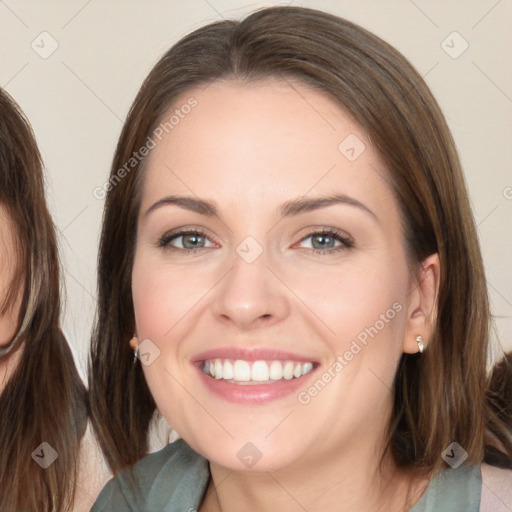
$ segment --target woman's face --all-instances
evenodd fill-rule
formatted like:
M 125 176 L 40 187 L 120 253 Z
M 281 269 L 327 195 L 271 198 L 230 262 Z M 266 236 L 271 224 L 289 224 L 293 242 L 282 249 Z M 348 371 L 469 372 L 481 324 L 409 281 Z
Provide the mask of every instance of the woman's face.
M 386 170 L 362 129 L 328 97 L 303 85 L 270 80 L 251 84 L 220 82 L 185 93 L 166 118 L 194 97 L 198 105 L 181 109 L 179 119 L 150 153 L 143 189 L 132 279 L 133 299 L 144 373 L 158 407 L 165 418 L 192 447 L 212 461 L 230 469 L 266 471 L 326 458 L 336 449 L 362 456 L 361 449 L 375 454 L 375 441 L 386 428 L 392 404 L 392 384 L 405 339 L 414 339 L 409 317 L 412 285 L 408 269 L 397 204 L 386 179 Z

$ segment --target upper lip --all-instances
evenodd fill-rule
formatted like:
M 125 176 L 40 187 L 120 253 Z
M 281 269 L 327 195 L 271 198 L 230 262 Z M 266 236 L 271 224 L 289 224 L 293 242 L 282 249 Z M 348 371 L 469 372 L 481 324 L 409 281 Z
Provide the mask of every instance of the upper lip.
M 221 359 L 244 360 L 248 361 L 269 360 L 275 360 L 305 362 L 316 362 L 310 357 L 301 355 L 272 348 L 258 348 L 250 349 L 235 347 L 227 347 L 223 348 L 212 349 L 201 353 L 195 356 L 191 361 L 195 363 L 206 360 Z

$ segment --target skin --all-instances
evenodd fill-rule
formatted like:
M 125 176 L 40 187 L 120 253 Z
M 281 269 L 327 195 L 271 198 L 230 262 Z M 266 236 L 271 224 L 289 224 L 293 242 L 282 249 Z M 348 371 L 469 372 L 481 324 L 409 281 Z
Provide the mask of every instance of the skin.
M 143 188 L 131 285 L 139 340 L 151 339 L 161 354 L 143 370 L 161 414 L 190 445 L 210 461 L 212 480 L 200 510 L 309 510 L 402 510 L 408 476 L 399 472 L 388 459 L 387 478 L 378 471 L 378 458 L 392 405 L 392 384 L 401 353 L 419 351 L 415 338 L 419 333 L 428 344 L 439 278 L 439 261 L 436 254 L 425 260 L 417 280 L 408 268 L 397 203 L 385 179 L 385 166 L 360 126 L 327 96 L 296 83 L 269 80 L 246 84 L 222 81 L 187 92 L 176 105 L 194 95 L 199 105 L 150 152 Z M 307 356 L 320 364 L 314 375 L 322 375 L 365 328 L 371 326 L 397 301 L 403 308 L 306 406 L 299 403 L 295 394 L 262 405 L 233 404 L 214 396 L 201 382 L 190 360 L 205 350 L 223 347 L 273 347 Z M 345 194 L 363 203 L 374 215 L 352 205 L 339 204 L 281 219 L 277 209 L 286 201 L 335 193 Z M 220 215 L 210 217 L 170 204 L 146 213 L 153 204 L 172 193 L 216 201 Z M 161 237 L 180 228 L 205 230 L 194 253 L 189 254 L 157 246 Z M 354 239 L 354 247 L 334 252 L 341 242 L 327 242 L 327 254 L 314 254 L 311 232 L 333 227 Z M 355 134 L 367 149 L 352 163 L 337 148 L 349 134 Z M 247 236 L 252 236 L 264 251 L 253 263 L 246 263 L 235 250 Z M 247 442 L 253 443 L 263 456 L 252 468 L 247 468 L 236 455 Z M 417 500 L 428 481 L 413 481 L 413 501 Z M 191 238 L 178 237 L 169 246 L 182 249 Z M 303 385 L 307 390 L 317 377 Z
M 2 303 L 4 294 L 13 277 L 15 257 L 15 236 L 13 227 L 8 215 L 4 208 L 0 206 L 0 303 Z M 16 304 L 11 305 L 4 314 L 0 314 L 0 347 L 7 345 L 16 333 L 17 324 L 21 301 L 22 294 L 20 290 Z M 17 366 L 22 353 L 21 347 L 19 347 L 0 360 L 0 394 Z

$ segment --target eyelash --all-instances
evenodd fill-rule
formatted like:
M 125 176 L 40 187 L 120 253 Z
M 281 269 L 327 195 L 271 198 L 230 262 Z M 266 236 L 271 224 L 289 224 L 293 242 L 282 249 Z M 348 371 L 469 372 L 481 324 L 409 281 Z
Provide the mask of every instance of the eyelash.
M 350 249 L 354 247 L 354 243 L 353 239 L 342 232 L 332 228 L 323 228 L 325 229 L 311 231 L 300 240 L 300 243 L 314 235 L 319 235 L 333 238 L 342 244 L 338 246 L 330 249 L 325 249 L 305 248 L 309 251 L 317 255 L 327 255 Z M 190 249 L 186 248 L 179 248 L 171 246 L 170 242 L 178 238 L 191 235 L 206 237 L 206 234 L 200 230 L 186 230 L 177 232 L 165 234 L 157 243 L 158 247 L 168 250 L 174 251 L 186 254 L 196 253 L 205 247 L 194 248 Z

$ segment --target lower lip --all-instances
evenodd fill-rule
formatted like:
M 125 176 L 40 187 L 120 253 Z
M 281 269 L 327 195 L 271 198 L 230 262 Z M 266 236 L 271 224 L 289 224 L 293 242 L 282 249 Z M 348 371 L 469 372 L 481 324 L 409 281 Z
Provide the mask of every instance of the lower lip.
M 292 394 L 300 389 L 304 389 L 306 383 L 310 376 L 315 372 L 316 368 L 307 374 L 299 378 L 295 378 L 288 380 L 284 379 L 270 384 L 235 384 L 223 379 L 215 379 L 205 374 L 200 367 L 196 366 L 202 380 L 206 387 L 213 393 L 224 400 L 235 403 L 265 403 L 283 398 Z

